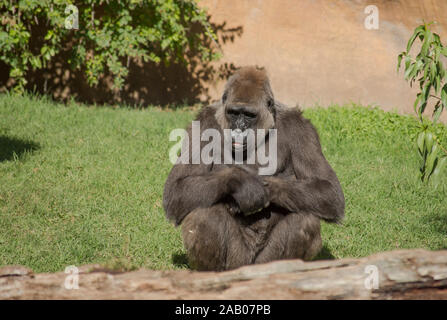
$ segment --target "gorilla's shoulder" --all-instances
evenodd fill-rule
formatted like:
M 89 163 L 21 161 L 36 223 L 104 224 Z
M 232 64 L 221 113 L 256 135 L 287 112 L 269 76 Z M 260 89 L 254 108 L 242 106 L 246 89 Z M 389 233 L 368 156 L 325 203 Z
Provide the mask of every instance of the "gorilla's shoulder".
M 215 117 L 216 113 L 217 110 L 221 107 L 221 103 L 213 103 L 215 104 L 208 105 L 201 108 L 195 119 L 196 121 L 200 121 L 201 128 L 217 128 L 219 127 Z
M 205 118 L 210 116 L 214 116 L 217 110 L 221 105 L 220 103 L 213 103 L 215 104 L 208 105 L 201 108 L 196 118 L 197 120 Z
M 277 128 L 283 128 L 287 130 L 287 132 L 298 132 L 303 131 L 307 132 L 316 130 L 309 120 L 303 117 L 301 109 L 298 107 L 288 107 L 279 103 L 279 107 L 277 107 L 277 117 L 276 115 Z

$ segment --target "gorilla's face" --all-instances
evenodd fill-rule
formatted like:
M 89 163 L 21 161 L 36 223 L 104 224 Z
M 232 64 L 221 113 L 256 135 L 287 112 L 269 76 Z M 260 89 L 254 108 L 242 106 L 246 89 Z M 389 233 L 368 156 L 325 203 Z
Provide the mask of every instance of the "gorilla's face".
M 234 150 L 247 150 L 247 144 L 248 130 L 252 129 L 257 136 L 256 129 L 264 129 L 266 134 L 269 129 L 274 127 L 275 119 L 274 101 L 269 82 L 265 72 L 254 68 L 242 70 L 234 75 L 228 80 L 222 99 L 222 114 L 218 115 L 222 129 L 231 129 L 232 146 Z
M 243 104 L 240 105 L 236 104 L 231 104 L 226 109 L 226 114 L 227 120 L 229 124 L 230 129 L 234 130 L 239 129 L 243 132 L 249 128 L 255 128 L 256 123 L 258 116 L 257 109 L 251 106 Z
M 248 133 L 247 129 L 252 129 L 256 128 L 256 123 L 258 118 L 258 114 L 257 110 L 253 106 L 242 104 L 232 104 L 227 106 L 225 113 L 229 127 L 231 130 L 232 143 L 233 149 L 238 150 L 242 149 L 246 151 L 247 143 L 247 137 Z

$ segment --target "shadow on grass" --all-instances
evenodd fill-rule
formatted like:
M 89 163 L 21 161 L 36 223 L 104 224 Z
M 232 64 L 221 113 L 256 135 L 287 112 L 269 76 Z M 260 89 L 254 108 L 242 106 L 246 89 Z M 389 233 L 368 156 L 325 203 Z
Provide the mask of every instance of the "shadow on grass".
M 187 255 L 184 253 L 182 252 L 172 253 L 172 261 L 175 266 L 185 268 L 191 269 L 189 265 Z
M 434 231 L 438 233 L 443 236 L 447 236 L 447 211 L 442 211 L 444 212 L 433 212 L 424 216 L 421 220 L 424 225 L 430 225 Z
M 331 260 L 335 259 L 335 258 L 330 251 L 330 248 L 329 250 L 325 244 L 319 253 L 313 260 L 313 261 L 322 260 Z
M 18 139 L 5 136 L 0 136 L 0 162 L 16 159 L 20 158 L 24 153 L 28 152 L 32 152 L 40 148 L 38 144 L 32 141 Z

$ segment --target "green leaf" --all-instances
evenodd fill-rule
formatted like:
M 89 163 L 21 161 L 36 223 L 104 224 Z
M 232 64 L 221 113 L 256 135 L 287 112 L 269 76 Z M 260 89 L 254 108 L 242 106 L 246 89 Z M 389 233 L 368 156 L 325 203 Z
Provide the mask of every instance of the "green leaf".
M 417 113 L 418 113 L 417 108 L 421 99 L 422 95 L 421 93 L 418 93 L 414 103 L 414 112 Z
M 441 91 L 441 100 L 444 107 L 445 108 L 447 108 L 447 84 L 445 84 Z
M 433 136 L 434 135 L 430 132 L 426 132 L 425 137 L 425 142 L 426 148 L 429 154 L 430 153 L 431 153 L 434 141 Z
M 438 46 L 439 44 L 440 46 L 441 42 L 439 35 L 435 33 L 433 33 L 434 41 Z
M 411 58 L 408 54 L 405 58 L 405 69 L 406 71 L 409 67 L 411 63 Z
M 404 76 L 405 80 L 409 80 L 410 79 L 410 75 L 413 71 L 414 67 L 415 69 L 416 64 L 414 63 L 410 65 L 406 70 Z
M 436 75 L 437 73 L 437 69 L 436 64 L 432 61 L 431 60 L 430 67 L 430 78 L 433 83 L 435 80 Z
M 440 173 L 444 168 L 447 161 L 447 156 L 445 156 L 440 158 L 439 157 L 436 167 L 433 172 L 431 178 L 434 185 L 436 188 L 439 184 L 441 176 Z
M 422 93 L 422 97 L 424 102 L 428 99 L 431 87 L 431 82 L 427 81 L 424 86 L 421 93 Z
M 434 51 L 434 61 L 436 64 L 439 60 L 440 52 L 440 48 L 439 46 L 435 46 Z
M 162 40 L 161 45 L 162 50 L 166 49 L 170 44 L 171 42 L 172 41 L 168 38 L 166 38 Z
M 32 63 L 33 67 L 38 69 L 42 68 L 42 66 L 41 61 L 39 57 L 33 57 L 32 59 Z
M 423 120 L 422 115 L 424 112 L 426 108 L 427 104 L 427 100 L 423 101 L 425 102 L 422 102 L 418 111 L 418 115 L 421 121 Z
M 22 70 L 18 68 L 13 68 L 15 69 L 11 69 L 10 73 L 10 77 L 15 78 L 15 77 L 19 77 L 23 75 L 23 71 Z
M 423 62 L 421 60 L 417 60 L 416 63 L 416 65 L 412 73 L 411 75 L 410 73 L 410 77 L 412 78 L 417 74 L 422 71 L 422 69 L 424 66 Z
M 424 39 L 423 44 L 421 50 L 421 54 L 424 56 L 426 56 L 430 47 L 432 40 L 432 36 L 433 36 L 431 31 L 430 30 L 426 30 L 424 35 Z
M 446 70 L 444 68 L 442 61 L 438 61 L 437 64 L 437 68 L 439 72 L 439 74 L 441 78 L 441 80 L 443 80 L 445 76 Z
M 430 69 L 430 64 L 428 63 L 426 63 L 424 69 L 424 74 L 423 78 L 426 79 L 428 75 L 428 73 Z
M 431 83 L 430 82 L 426 82 L 422 90 L 420 97 L 420 105 L 418 110 L 417 111 L 418 115 L 422 120 L 422 115 L 424 112 L 427 105 L 431 87 Z
M 397 71 L 398 73 L 401 65 L 403 54 L 404 53 L 402 53 L 398 55 L 398 62 L 397 67 Z
M 415 30 L 413 34 L 409 40 L 407 44 L 407 48 L 406 51 L 408 54 L 415 40 L 422 31 L 423 33 L 424 27 L 423 25 L 419 25 Z
M 425 146 L 425 130 L 418 135 L 417 142 L 418 149 L 421 155 L 424 154 Z
M 444 106 L 445 105 L 441 104 L 441 101 L 438 101 L 435 106 L 434 111 L 432 117 L 433 115 L 433 123 L 436 124 L 439 119 L 440 116 L 443 110 Z
M 436 167 L 438 155 L 438 148 L 437 144 L 435 144 L 432 150 L 428 155 L 426 163 L 426 170 L 425 170 L 428 180 Z
M 436 79 L 434 83 L 435 91 L 436 95 L 437 94 L 439 93 L 440 85 L 441 87 L 440 79 L 440 75 L 436 75 L 435 78 Z
M 48 40 L 52 38 L 50 37 L 52 37 L 54 33 L 53 30 L 49 30 L 46 35 L 45 34 L 44 40 Z

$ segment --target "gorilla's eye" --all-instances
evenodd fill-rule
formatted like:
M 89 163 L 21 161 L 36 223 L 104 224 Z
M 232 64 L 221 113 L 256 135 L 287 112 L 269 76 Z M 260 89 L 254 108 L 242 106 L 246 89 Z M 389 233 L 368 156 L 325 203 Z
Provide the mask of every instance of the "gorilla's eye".
M 246 112 L 248 111 L 244 112 L 244 116 L 248 118 L 252 118 L 250 119 L 256 118 L 257 115 L 256 114 L 252 112 Z
M 227 109 L 227 114 L 233 116 L 238 116 L 239 114 L 239 112 L 235 110 L 231 109 Z
M 253 119 L 257 117 L 257 114 L 254 112 L 245 110 L 229 108 L 226 112 L 227 112 L 228 116 L 230 116 L 237 117 L 242 116 L 249 119 Z

